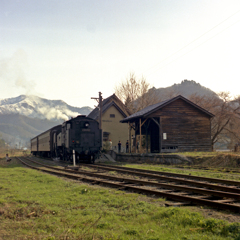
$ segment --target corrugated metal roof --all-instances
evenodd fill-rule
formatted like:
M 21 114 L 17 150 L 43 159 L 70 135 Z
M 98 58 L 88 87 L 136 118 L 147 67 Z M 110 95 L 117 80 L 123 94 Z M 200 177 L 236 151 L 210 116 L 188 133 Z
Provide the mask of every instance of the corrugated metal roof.
M 153 105 L 151 105 L 137 112 L 122 120 L 121 122 L 126 122 L 131 119 L 141 117 L 146 114 L 150 111 L 159 107 L 167 101 L 164 101 Z

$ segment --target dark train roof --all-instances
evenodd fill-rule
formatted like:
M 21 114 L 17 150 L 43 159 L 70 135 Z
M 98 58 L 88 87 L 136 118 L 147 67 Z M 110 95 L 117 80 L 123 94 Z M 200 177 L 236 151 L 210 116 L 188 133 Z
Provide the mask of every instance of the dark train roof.
M 157 103 L 153 105 L 151 105 L 137 112 L 122 120 L 120 122 L 124 123 L 132 120 L 136 118 L 145 117 L 150 114 L 164 107 L 169 104 L 178 99 L 181 99 L 185 101 L 201 111 L 205 113 L 211 117 L 215 116 L 214 115 L 206 110 L 195 104 L 189 100 L 180 95 L 178 95 L 178 96 L 164 101 L 162 102 Z
M 59 125 L 55 126 L 43 132 L 32 138 L 31 137 L 31 141 L 36 138 L 42 135 L 43 134 L 47 133 L 49 131 L 53 131 L 59 128 L 60 130 L 62 126 L 63 125 Z

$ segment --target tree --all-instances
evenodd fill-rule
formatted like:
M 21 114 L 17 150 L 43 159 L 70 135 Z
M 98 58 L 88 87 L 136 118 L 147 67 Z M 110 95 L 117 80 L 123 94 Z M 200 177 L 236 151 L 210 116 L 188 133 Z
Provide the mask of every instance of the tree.
M 239 146 L 240 140 L 240 96 L 236 97 L 229 103 L 229 104 L 231 108 L 233 111 L 233 116 L 231 121 L 228 125 L 226 129 L 227 133 L 231 140 L 230 145 L 233 148 L 237 143 Z
M 212 149 L 214 144 L 229 141 L 230 139 L 237 138 L 240 140 L 240 132 L 239 128 L 240 118 L 240 99 L 235 97 L 232 101 L 230 94 L 227 92 L 221 92 L 216 95 L 209 96 L 209 97 L 205 96 L 201 96 L 194 94 L 189 97 L 189 101 L 190 100 L 198 105 L 203 108 L 215 115 L 211 121 L 211 133 Z
M 124 103 L 131 113 L 134 113 L 144 108 L 157 102 L 158 100 L 157 96 L 153 90 L 153 92 L 149 91 L 150 85 L 143 76 L 140 80 L 138 80 L 135 75 L 134 73 L 130 73 L 128 79 L 127 77 L 125 81 L 122 81 L 119 85 L 115 87 L 115 93 L 120 100 Z

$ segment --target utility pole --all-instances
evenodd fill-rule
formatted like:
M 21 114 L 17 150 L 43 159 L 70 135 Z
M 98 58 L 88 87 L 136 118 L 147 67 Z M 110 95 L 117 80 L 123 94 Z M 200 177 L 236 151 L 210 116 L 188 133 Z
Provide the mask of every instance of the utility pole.
M 102 131 L 102 94 L 103 93 L 99 92 L 99 98 L 95 98 L 93 97 L 90 99 L 95 99 L 99 104 L 99 108 L 98 106 L 99 110 L 99 120 L 98 118 L 99 122 L 99 127 Z
M 100 128 L 102 131 L 102 94 L 103 93 L 99 92 L 99 120 Z
M 102 124 L 102 99 L 103 101 L 102 97 L 102 93 L 100 91 L 99 93 L 99 97 L 97 98 L 92 97 L 91 99 L 95 99 L 98 103 L 100 105 L 96 106 L 99 108 L 99 118 L 98 116 L 99 120 L 98 118 L 99 122 L 99 128 L 101 131 L 101 143 L 103 139 Z M 101 144 L 101 151 L 102 149 L 102 142 Z

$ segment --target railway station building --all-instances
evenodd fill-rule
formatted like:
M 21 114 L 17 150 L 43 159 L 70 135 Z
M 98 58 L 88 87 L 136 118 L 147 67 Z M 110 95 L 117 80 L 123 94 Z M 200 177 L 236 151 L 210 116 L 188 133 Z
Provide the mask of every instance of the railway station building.
M 179 95 L 179 96 L 158 103 L 147 107 L 121 120 L 122 123 L 128 123 L 129 127 L 129 137 L 131 133 L 132 128 L 136 134 L 132 137 L 131 148 L 131 152 L 161 153 L 168 152 L 199 151 L 212 151 L 211 140 L 211 119 L 214 115 L 206 110 L 195 104 L 183 96 Z
M 124 150 L 125 142 L 129 139 L 128 134 L 128 124 L 122 124 L 120 121 L 126 118 L 130 115 L 130 113 L 121 100 L 114 94 L 103 100 L 102 105 L 102 120 L 103 142 L 103 147 L 108 149 L 110 147 L 114 150 L 117 150 L 118 142 L 121 141 L 122 146 L 122 150 Z M 87 116 L 94 119 L 98 121 L 99 115 L 99 110 L 100 109 L 96 108 Z M 107 146 L 110 144 L 110 141 L 112 146 Z

